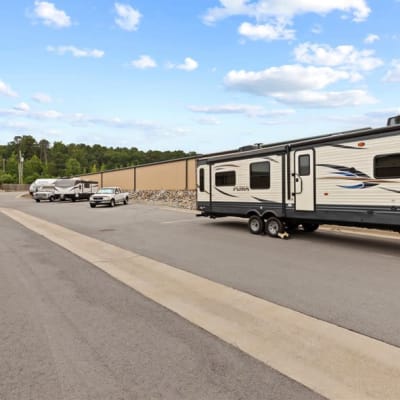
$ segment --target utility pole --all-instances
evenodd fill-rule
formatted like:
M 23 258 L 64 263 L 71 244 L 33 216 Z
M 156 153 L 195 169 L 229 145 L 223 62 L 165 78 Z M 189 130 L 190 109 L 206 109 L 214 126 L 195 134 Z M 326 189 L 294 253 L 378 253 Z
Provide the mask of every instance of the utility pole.
M 21 150 L 19 150 L 19 154 L 18 169 L 19 184 L 23 184 L 23 168 L 24 158 L 22 156 Z

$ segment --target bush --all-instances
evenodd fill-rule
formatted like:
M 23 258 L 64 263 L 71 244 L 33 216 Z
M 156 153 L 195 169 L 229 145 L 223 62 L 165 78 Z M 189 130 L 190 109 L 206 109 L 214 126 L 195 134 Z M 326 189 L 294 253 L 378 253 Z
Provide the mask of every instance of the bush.
M 0 184 L 7 184 L 16 183 L 17 181 L 16 177 L 10 174 L 0 174 Z
M 30 184 L 33 183 L 36 179 L 40 178 L 40 174 L 38 173 L 33 173 L 33 174 L 24 178 L 24 183 Z

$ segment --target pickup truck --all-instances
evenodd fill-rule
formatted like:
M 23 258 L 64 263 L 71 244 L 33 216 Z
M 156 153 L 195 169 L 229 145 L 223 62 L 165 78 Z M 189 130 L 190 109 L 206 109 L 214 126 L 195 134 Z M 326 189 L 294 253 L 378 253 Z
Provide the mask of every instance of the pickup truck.
M 118 187 L 103 187 L 90 197 L 89 202 L 90 200 L 90 207 L 94 208 L 98 205 L 107 205 L 113 207 L 118 204 L 128 204 L 129 198 L 129 192 L 124 192 Z
M 57 199 L 59 199 L 59 195 L 56 193 L 54 185 L 45 185 L 37 189 L 37 191 L 33 192 L 32 196 L 33 198 L 36 202 L 40 202 L 42 200 L 47 200 L 51 202 Z

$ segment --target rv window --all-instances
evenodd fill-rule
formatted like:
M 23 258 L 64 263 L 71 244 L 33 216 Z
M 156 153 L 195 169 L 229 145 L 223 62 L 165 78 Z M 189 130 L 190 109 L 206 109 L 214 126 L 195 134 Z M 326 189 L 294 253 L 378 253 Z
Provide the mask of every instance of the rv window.
M 374 164 L 374 174 L 375 178 L 400 178 L 400 154 L 392 154 L 388 155 L 380 155 L 375 157 Z
M 89 182 L 85 182 L 84 185 L 85 188 L 90 188 L 90 183 Z
M 299 171 L 299 175 L 302 176 L 309 176 L 310 174 L 310 156 L 308 155 L 300 155 L 298 159 Z
M 266 189 L 270 188 L 270 162 L 259 162 L 257 163 L 250 164 L 250 189 Z
M 199 188 L 200 192 L 204 192 L 205 190 L 204 173 L 204 168 L 201 168 L 199 171 Z
M 226 172 L 219 172 L 215 174 L 215 185 L 218 186 L 234 186 L 236 182 L 236 175 L 235 171 L 228 171 Z

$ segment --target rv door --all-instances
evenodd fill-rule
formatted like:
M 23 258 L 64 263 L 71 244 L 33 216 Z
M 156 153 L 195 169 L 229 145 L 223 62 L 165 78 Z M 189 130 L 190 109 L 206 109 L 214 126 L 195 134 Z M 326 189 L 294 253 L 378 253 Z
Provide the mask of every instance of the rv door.
M 315 211 L 315 174 L 314 161 L 315 157 L 313 149 L 295 151 L 294 187 L 295 189 L 295 211 Z

